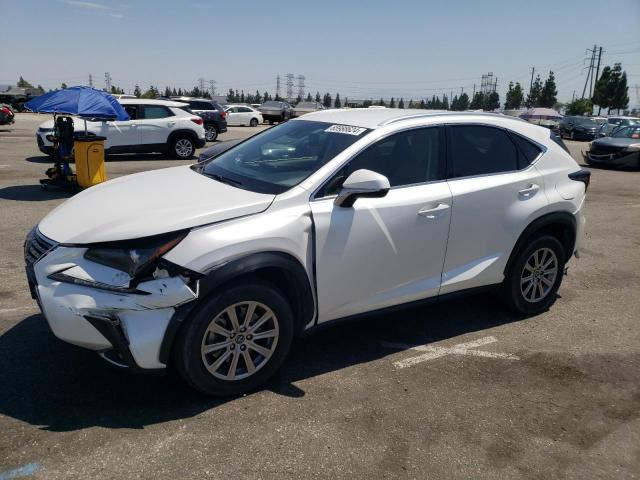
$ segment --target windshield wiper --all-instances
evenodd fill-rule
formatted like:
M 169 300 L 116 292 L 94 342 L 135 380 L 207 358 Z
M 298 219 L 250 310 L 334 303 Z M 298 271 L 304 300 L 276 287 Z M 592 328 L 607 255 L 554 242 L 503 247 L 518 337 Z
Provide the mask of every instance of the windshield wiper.
M 233 185 L 241 186 L 242 182 L 232 179 L 231 178 L 222 176 L 218 174 L 209 174 L 211 173 L 205 175 L 209 176 L 209 177 L 222 183 Z

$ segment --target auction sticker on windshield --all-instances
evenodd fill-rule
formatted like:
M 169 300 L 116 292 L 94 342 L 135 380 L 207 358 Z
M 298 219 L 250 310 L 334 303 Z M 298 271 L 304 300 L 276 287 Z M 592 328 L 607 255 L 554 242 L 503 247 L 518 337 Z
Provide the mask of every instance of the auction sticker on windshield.
M 325 132 L 339 133 L 357 136 L 361 134 L 362 132 L 366 131 L 366 128 L 352 126 L 346 125 L 332 125 L 326 129 Z

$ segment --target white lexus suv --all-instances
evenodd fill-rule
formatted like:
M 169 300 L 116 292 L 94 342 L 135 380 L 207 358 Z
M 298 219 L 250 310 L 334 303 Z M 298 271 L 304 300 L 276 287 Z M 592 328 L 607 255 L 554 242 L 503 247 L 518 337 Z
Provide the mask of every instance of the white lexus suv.
M 118 100 L 131 118 L 125 121 L 87 121 L 87 131 L 91 134 L 106 137 L 105 150 L 107 154 L 126 153 L 165 153 L 179 159 L 187 159 L 192 157 L 196 149 L 205 146 L 205 131 L 202 118 L 189 111 L 186 103 L 162 100 L 122 98 Z M 40 125 L 36 133 L 38 146 L 43 153 L 51 155 L 53 151 L 53 143 L 46 137 L 53 133 L 54 123 L 52 119 Z M 79 119 L 75 121 L 74 128 L 76 132 L 84 131 L 84 121 Z
M 578 253 L 584 226 L 583 205 L 591 173 L 581 169 L 550 130 L 513 118 L 491 114 L 382 109 L 351 109 L 311 113 L 258 134 L 198 164 L 123 176 L 83 191 L 51 212 L 29 235 L 24 246 L 29 285 L 56 337 L 98 352 L 109 362 L 137 371 L 163 369 L 171 363 L 192 386 L 212 395 L 230 395 L 256 388 L 280 367 L 295 338 L 323 324 L 409 304 L 445 299 L 454 293 L 492 287 L 510 308 L 533 315 L 552 306 L 569 258 Z

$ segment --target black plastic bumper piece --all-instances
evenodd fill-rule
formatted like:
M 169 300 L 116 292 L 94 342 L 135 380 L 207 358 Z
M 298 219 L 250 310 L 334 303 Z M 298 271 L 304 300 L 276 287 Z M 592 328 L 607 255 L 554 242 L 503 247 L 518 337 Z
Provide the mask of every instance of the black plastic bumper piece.
M 123 331 L 119 320 L 115 318 L 106 317 L 91 315 L 85 315 L 84 318 L 110 342 L 113 347 L 113 351 L 105 352 L 104 356 L 110 363 L 127 370 L 132 373 L 154 373 L 161 372 L 165 369 L 145 369 L 138 366 L 129 348 L 129 343 Z

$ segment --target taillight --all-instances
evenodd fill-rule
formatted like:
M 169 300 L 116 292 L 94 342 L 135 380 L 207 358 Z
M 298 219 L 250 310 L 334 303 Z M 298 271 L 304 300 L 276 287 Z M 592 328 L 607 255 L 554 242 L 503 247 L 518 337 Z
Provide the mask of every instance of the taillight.
M 590 183 L 591 172 L 590 171 L 585 169 L 581 169 L 581 170 L 572 173 L 567 176 L 572 180 L 577 181 L 584 183 L 585 187 L 585 193 Z
M 1 107 L 0 110 L 6 115 L 12 115 L 11 109 L 10 111 L 7 107 Z
M 203 125 L 203 119 L 199 117 L 194 117 L 196 118 L 190 118 L 192 119 L 190 120 L 198 125 Z
M 226 113 L 225 111 L 221 111 L 220 113 L 221 117 L 222 120 L 226 119 Z

